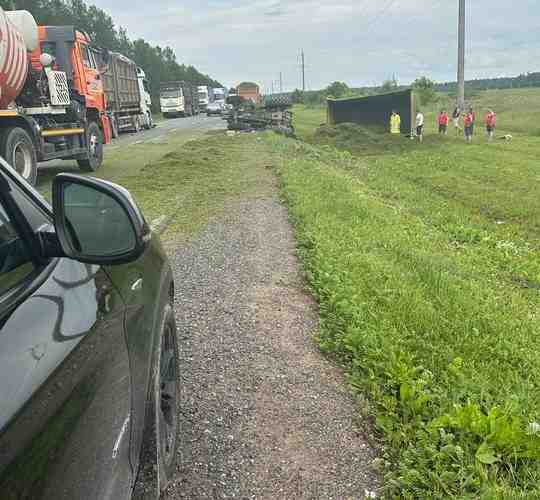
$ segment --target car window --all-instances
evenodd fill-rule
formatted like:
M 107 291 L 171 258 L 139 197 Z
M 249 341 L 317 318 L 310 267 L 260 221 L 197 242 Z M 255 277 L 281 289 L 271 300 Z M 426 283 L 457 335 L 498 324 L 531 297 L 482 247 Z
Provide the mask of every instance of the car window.
M 34 268 L 25 246 L 22 240 L 9 219 L 2 205 L 0 203 L 0 294 L 4 293 L 22 281 L 32 272 Z

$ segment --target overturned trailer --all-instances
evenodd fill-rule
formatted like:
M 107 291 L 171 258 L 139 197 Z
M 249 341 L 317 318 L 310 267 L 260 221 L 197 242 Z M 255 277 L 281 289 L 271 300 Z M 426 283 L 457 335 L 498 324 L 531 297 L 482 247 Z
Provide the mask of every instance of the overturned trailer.
M 294 136 L 293 115 L 290 109 L 293 105 L 291 94 L 272 94 L 264 97 L 262 106 L 257 106 L 239 96 L 235 96 L 233 99 L 229 98 L 227 102 L 233 106 L 227 117 L 228 125 L 228 129 L 240 131 L 261 130 L 269 129 L 290 136 Z

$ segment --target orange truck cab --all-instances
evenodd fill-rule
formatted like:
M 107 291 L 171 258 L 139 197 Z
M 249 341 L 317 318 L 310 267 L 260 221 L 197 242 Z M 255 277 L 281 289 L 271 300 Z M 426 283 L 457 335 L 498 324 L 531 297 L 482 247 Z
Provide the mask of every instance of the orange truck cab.
M 26 11 L 5 11 L 0 7 L 0 154 L 28 183 L 35 184 L 39 162 L 59 159 L 76 161 L 82 170 L 92 172 L 98 169 L 103 161 L 104 145 L 111 141 L 111 123 L 107 114 L 106 97 L 97 60 L 107 62 L 107 52 L 102 53 L 93 47 L 88 36 L 75 30 L 72 26 L 38 26 L 31 14 Z
M 42 69 L 40 58 L 43 52 L 55 57 L 54 69 L 66 73 L 68 80 L 68 84 L 73 93 L 73 97 L 84 103 L 87 119 L 99 123 L 103 136 L 103 143 L 108 144 L 111 140 L 111 124 L 106 112 L 106 98 L 97 61 L 103 59 L 98 50 L 92 47 L 89 37 L 70 26 L 39 26 L 38 32 L 40 47 L 32 53 L 32 67 L 38 71 Z

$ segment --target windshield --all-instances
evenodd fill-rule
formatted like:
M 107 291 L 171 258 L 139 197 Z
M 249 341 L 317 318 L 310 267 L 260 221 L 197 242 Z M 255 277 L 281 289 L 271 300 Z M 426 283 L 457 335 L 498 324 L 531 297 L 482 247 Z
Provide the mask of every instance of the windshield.
M 177 98 L 182 97 L 182 93 L 181 90 L 162 90 L 160 94 L 161 98 Z
M 199 91 L 198 93 L 199 99 L 207 99 L 208 97 L 208 93 L 203 91 Z

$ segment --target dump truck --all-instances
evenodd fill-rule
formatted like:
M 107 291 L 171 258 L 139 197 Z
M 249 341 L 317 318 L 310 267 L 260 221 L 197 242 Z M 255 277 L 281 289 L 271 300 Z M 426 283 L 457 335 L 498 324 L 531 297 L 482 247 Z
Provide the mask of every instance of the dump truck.
M 117 137 L 120 132 L 128 130 L 138 132 L 143 128 L 150 128 L 152 124 L 151 112 L 145 101 L 144 88 L 141 88 L 140 71 L 135 62 L 117 52 L 110 52 L 105 55 L 101 72 L 103 77 L 103 86 L 106 94 L 107 110 L 111 123 L 113 138 Z
M 38 162 L 56 159 L 75 160 L 83 171 L 96 171 L 102 163 L 104 145 L 111 141 L 110 121 L 106 112 L 106 99 L 96 58 L 97 51 L 86 34 L 77 31 L 71 26 L 38 26 L 30 13 L 22 10 L 5 12 L 0 7 L 0 154 L 28 183 L 36 183 Z
M 177 116 L 191 116 L 199 113 L 199 106 L 197 89 L 187 82 L 183 81 L 172 81 L 170 82 L 162 82 L 160 88 L 160 105 L 163 116 L 167 118 Z

